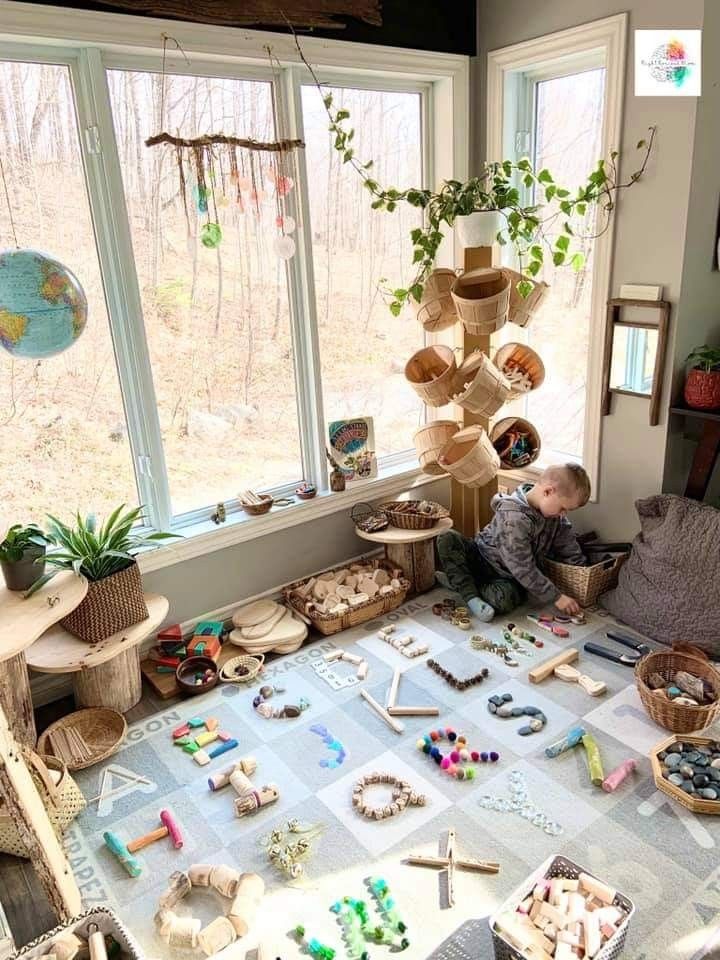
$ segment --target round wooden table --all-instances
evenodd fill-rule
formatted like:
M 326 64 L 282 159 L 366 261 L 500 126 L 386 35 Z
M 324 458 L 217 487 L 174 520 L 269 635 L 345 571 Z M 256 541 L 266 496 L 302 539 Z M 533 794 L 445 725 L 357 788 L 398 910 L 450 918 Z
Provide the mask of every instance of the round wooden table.
M 356 528 L 357 535 L 365 540 L 384 545 L 387 560 L 403 570 L 405 577 L 411 582 L 410 593 L 421 593 L 430 590 L 435 584 L 434 538 L 452 528 L 453 522 L 450 517 L 438 521 L 432 528 L 424 530 L 407 530 L 391 526 L 380 532 L 368 533 Z
M 158 628 L 168 614 L 169 605 L 166 597 L 146 593 L 145 598 L 149 613 L 146 619 L 101 641 L 90 644 L 75 637 L 58 624 L 45 631 L 27 653 L 28 667 L 35 672 L 54 674 L 72 673 L 75 700 L 78 707 L 106 707 L 125 713 L 140 700 L 142 691 L 139 652 L 139 644 Z
M 0 586 L 0 661 L 4 664 L 0 668 L 0 701 L 15 739 L 23 745 L 34 747 L 37 739 L 25 652 L 44 632 L 59 620 L 73 611 L 86 595 L 88 587 L 86 579 L 69 571 L 61 571 L 51 581 L 26 600 L 22 591 L 10 591 L 4 585 Z

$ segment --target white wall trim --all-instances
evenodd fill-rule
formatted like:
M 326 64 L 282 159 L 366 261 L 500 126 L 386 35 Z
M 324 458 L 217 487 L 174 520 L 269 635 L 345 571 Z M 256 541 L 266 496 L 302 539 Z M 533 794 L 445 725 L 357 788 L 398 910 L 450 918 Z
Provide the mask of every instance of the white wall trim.
M 501 160 L 503 149 L 504 83 L 506 74 L 526 70 L 535 64 L 556 61 L 560 64 L 568 58 L 581 58 L 589 52 L 601 51 L 606 71 L 605 99 L 603 120 L 602 155 L 607 156 L 612 149 L 622 150 L 622 121 L 625 78 L 627 14 L 623 13 L 489 52 L 487 74 L 487 127 L 486 160 Z M 610 294 L 612 267 L 614 226 L 617 215 L 616 207 L 608 229 L 595 243 L 593 254 L 593 283 L 584 434 L 583 463 L 591 478 L 594 501 L 599 498 L 599 489 L 601 425 L 601 372 L 606 316 L 606 302 Z

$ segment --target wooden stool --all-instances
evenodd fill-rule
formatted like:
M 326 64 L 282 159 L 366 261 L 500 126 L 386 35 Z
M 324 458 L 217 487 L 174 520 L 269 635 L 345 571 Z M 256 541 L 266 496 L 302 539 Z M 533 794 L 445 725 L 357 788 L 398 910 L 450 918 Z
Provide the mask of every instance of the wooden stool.
M 368 533 L 356 528 L 357 535 L 363 539 L 371 542 L 384 544 L 386 560 L 402 569 L 405 576 L 411 583 L 409 594 L 422 593 L 432 589 L 435 583 L 434 541 L 436 537 L 452 528 L 454 522 L 448 518 L 439 521 L 434 527 L 424 530 L 407 530 L 391 526 L 380 532 Z

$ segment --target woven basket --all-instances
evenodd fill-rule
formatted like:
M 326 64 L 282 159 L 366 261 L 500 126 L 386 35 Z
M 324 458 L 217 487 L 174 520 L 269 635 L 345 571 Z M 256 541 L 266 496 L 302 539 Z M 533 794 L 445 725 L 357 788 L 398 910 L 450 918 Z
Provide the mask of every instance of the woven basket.
M 89 581 L 87 595 L 74 610 L 60 621 L 63 627 L 78 638 L 89 643 L 94 643 L 108 638 L 121 631 L 141 622 L 150 616 L 144 597 L 141 576 L 137 563 L 133 562 L 130 566 L 116 573 L 97 581 Z
M 561 592 L 575 599 L 582 607 L 594 606 L 599 596 L 617 585 L 620 568 L 627 558 L 627 553 L 587 566 L 579 566 L 543 558 L 541 564 L 548 577 Z
M 267 494 L 258 494 L 262 501 L 260 504 L 253 504 L 240 502 L 241 507 L 245 513 L 252 516 L 256 516 L 265 514 L 270 511 L 274 502 L 273 497 Z
M 510 295 L 508 320 L 518 326 L 526 327 L 541 305 L 550 288 L 548 284 L 542 281 L 535 281 L 527 277 L 523 277 L 519 272 L 506 268 L 505 269 L 510 279 Z M 530 282 L 533 288 L 530 294 L 525 298 L 521 297 L 517 289 L 517 284 L 521 279 Z
M 531 894 L 542 878 L 563 877 L 569 879 L 577 879 L 583 872 L 599 880 L 592 872 L 583 868 L 564 856 L 556 855 L 549 858 L 514 891 L 510 896 L 489 918 L 489 924 L 492 934 L 495 960 L 523 960 L 528 955 L 521 952 L 508 942 L 495 928 L 496 921 L 501 914 L 515 911 L 518 905 Z M 624 918 L 615 933 L 594 956 L 594 960 L 614 960 L 621 954 L 624 947 L 630 921 L 635 911 L 633 901 L 617 891 L 613 904 L 624 914 Z
M 486 433 L 481 427 L 475 425 L 460 430 L 442 447 L 438 458 L 449 474 L 460 483 L 470 487 L 483 487 L 493 479 L 500 469 L 500 460 Z
M 424 286 L 420 304 L 416 315 L 418 320 L 427 332 L 439 332 L 453 326 L 457 321 L 457 312 L 449 290 L 456 278 L 455 271 L 444 268 L 433 270 L 427 279 Z
M 432 503 L 433 509 L 432 513 L 424 513 L 419 511 L 419 506 L 424 501 L 414 500 L 384 502 L 380 508 L 388 518 L 391 525 L 397 528 L 409 530 L 424 530 L 431 529 L 442 519 L 449 517 L 450 513 L 446 508 L 436 503 Z
M 438 454 L 443 445 L 462 427 L 454 420 L 432 420 L 417 430 L 414 435 L 414 443 L 421 469 L 427 474 L 436 476 L 446 474 L 445 469 L 437 461 Z
M 642 658 L 635 668 L 635 680 L 641 700 L 649 716 L 658 724 L 675 733 L 684 734 L 703 729 L 711 724 L 720 714 L 720 674 L 701 650 L 685 644 L 675 644 L 671 650 L 654 652 Z M 655 694 L 646 682 L 651 673 L 660 673 L 668 682 L 678 670 L 686 671 L 710 682 L 717 699 L 714 703 L 702 706 L 677 705 L 675 702 Z
M 365 603 L 351 608 L 347 613 L 340 615 L 326 614 L 314 609 L 306 611 L 306 598 L 295 592 L 307 583 L 307 579 L 294 582 L 285 588 L 283 592 L 286 602 L 304 618 L 310 620 L 315 628 L 324 635 L 329 636 L 382 616 L 400 606 L 404 601 L 410 585 L 409 581 L 402 577 L 400 588 L 389 594 L 372 598 Z M 371 562 L 375 568 L 382 567 L 389 571 L 395 567 L 383 559 L 376 559 Z
M 105 936 L 110 935 L 120 946 L 122 960 L 145 960 L 145 955 L 134 937 L 112 910 L 106 907 L 94 907 L 67 922 L 59 925 L 26 944 L 10 957 L 9 960 L 35 960 L 53 953 L 52 942 L 55 938 L 73 932 L 82 940 L 87 940 L 95 925 Z M 80 956 L 87 956 L 87 949 L 80 951 Z
M 477 351 L 465 359 L 459 368 L 456 382 L 459 392 L 454 398 L 455 402 L 465 409 L 477 415 L 490 419 L 512 396 L 511 385 L 495 364 L 483 353 Z
M 264 653 L 257 655 L 241 655 L 230 659 L 220 668 L 219 677 L 222 682 L 235 683 L 252 683 L 263 670 L 264 660 Z
M 490 435 L 491 442 L 496 448 L 501 445 L 504 434 L 511 430 L 516 429 L 529 434 L 532 448 L 530 455 L 530 460 L 522 465 L 523 470 L 538 458 L 541 448 L 541 441 L 537 429 L 528 421 L 520 417 L 507 417 L 497 422 L 492 428 Z M 515 465 L 500 453 L 501 468 L 507 470 L 516 469 Z
M 122 714 L 109 708 L 95 707 L 81 710 L 67 715 L 49 726 L 38 739 L 37 749 L 42 754 L 56 757 L 65 763 L 70 770 L 83 769 L 109 757 L 119 749 L 127 733 L 127 722 Z M 89 758 L 75 748 L 73 742 L 65 735 L 69 729 L 77 732 L 92 753 Z
M 87 805 L 85 798 L 69 772 L 65 764 L 54 756 L 42 757 L 34 751 L 23 751 L 23 754 L 51 823 L 59 838 L 66 828 Z M 0 852 L 11 854 L 18 857 L 29 859 L 25 845 L 18 830 L 16 822 L 5 810 L 4 804 L 0 800 Z M 51 769 L 61 775 L 56 785 L 50 774 Z
M 453 349 L 443 345 L 432 345 L 417 351 L 406 364 L 405 377 L 416 392 L 428 406 L 442 406 L 448 403 L 454 391 L 457 366 Z
M 494 361 L 495 366 L 501 371 L 508 362 L 512 362 L 516 364 L 526 372 L 532 382 L 532 390 L 538 389 L 545 380 L 545 368 L 542 360 L 537 352 L 525 344 L 511 342 L 502 346 L 495 354 Z M 515 391 L 511 383 L 512 392 L 522 392 Z
M 459 317 L 468 333 L 476 335 L 488 335 L 500 329 L 505 323 L 508 316 L 511 280 L 505 271 L 492 268 L 480 268 L 463 274 L 456 279 L 451 289 L 451 293 Z
M 367 533 L 375 533 L 380 532 L 388 527 L 390 521 L 381 508 L 375 508 L 371 504 L 364 502 L 358 502 L 352 507 L 350 515 L 352 520 L 356 528 Z

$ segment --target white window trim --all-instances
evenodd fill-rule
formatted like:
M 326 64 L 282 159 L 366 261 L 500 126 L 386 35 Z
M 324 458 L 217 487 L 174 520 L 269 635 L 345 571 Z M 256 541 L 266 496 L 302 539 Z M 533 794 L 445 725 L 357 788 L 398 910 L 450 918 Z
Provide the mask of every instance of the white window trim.
M 269 43 L 282 68 L 280 82 L 293 135 L 302 135 L 302 116 L 299 106 L 300 85 L 308 79 L 292 36 L 110 13 L 91 12 L 0 0 L 0 56 L 66 64 L 71 70 L 76 92 L 80 142 L 96 231 L 103 234 L 98 250 L 108 302 L 112 301 L 124 337 L 111 324 L 122 384 L 135 381 L 135 394 L 152 397 L 152 375 L 146 362 L 137 364 L 132 344 L 145 339 L 144 326 L 128 317 L 139 299 L 130 235 L 102 198 L 123 185 L 115 153 L 107 163 L 91 151 L 86 127 L 99 125 L 101 136 L 114 137 L 104 70 L 114 68 L 160 69 L 163 32 L 177 39 L 192 66 L 177 52 L 168 50 L 166 70 L 274 80 L 265 48 Z M 425 181 L 467 177 L 469 165 L 469 57 L 364 44 L 302 36 L 302 50 L 324 80 L 423 91 L 423 132 L 429 151 Z M 349 507 L 358 500 L 391 496 L 409 487 L 436 481 L 420 473 L 415 460 L 396 455 L 383 464 L 378 479 L 352 484 L 346 494 L 321 493 L 315 501 L 274 511 L 265 517 L 248 519 L 241 512 L 230 512 L 225 527 L 214 527 L 205 508 L 187 514 L 171 528 L 186 535 L 184 540 L 144 555 L 140 566 L 148 571 Z M 298 353 L 298 398 L 303 463 L 321 486 L 327 475 L 323 454 L 324 428 L 316 324 L 307 322 L 314 314 L 312 259 L 306 255 L 301 266 L 293 268 L 289 280 L 295 348 Z M 157 525 L 170 530 L 169 498 L 162 446 L 155 450 L 159 430 L 145 430 L 141 412 L 128 406 L 127 416 L 134 419 L 139 448 L 133 450 L 142 501 L 151 504 Z M 438 264 L 451 265 L 454 261 L 451 236 L 441 247 Z M 146 457 L 161 477 L 137 468 L 140 457 Z M 306 182 L 296 201 L 307 209 Z
M 607 156 L 612 149 L 620 149 L 622 133 L 622 119 L 626 52 L 627 14 L 623 13 L 493 51 L 488 53 L 486 159 L 502 160 L 503 148 L 504 87 L 506 74 L 531 69 L 534 64 L 557 60 L 560 65 L 566 57 L 576 57 L 579 65 L 585 53 L 598 51 L 602 53 L 606 74 L 602 142 L 602 155 Z M 596 241 L 593 254 L 593 283 L 583 453 L 582 462 L 591 479 L 594 503 L 598 500 L 601 429 L 601 364 L 606 322 L 606 304 L 610 290 L 614 226 L 617 214 L 616 210 L 607 231 Z M 536 479 L 538 471 L 531 468 L 525 471 L 504 471 L 501 477 L 519 481 Z

